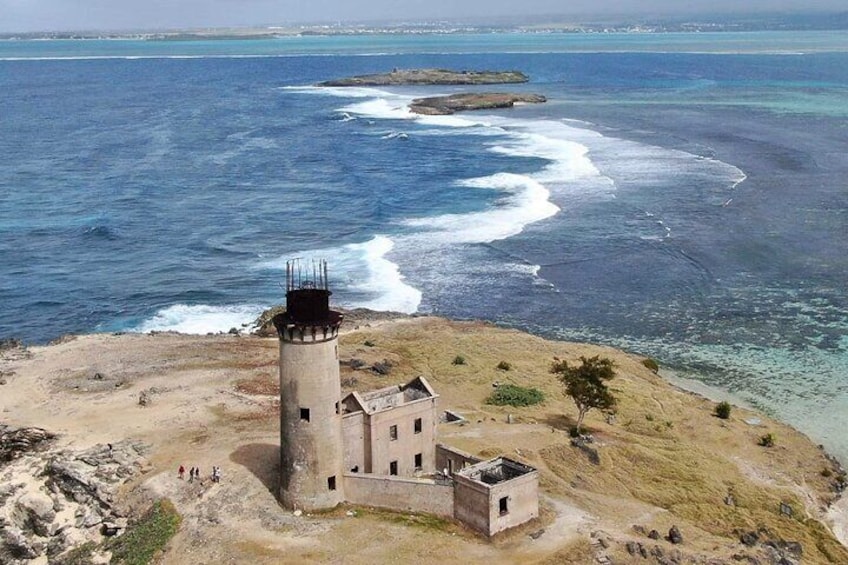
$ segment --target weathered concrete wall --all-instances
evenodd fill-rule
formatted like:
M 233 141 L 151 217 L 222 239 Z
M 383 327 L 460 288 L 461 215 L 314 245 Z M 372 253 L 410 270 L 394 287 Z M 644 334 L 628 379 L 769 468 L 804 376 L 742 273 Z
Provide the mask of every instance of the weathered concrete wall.
M 435 448 L 436 471 L 441 472 L 447 469 L 451 475 L 465 467 L 482 461 L 483 460 L 468 453 L 444 444 L 437 444 Z
M 344 472 L 365 472 L 369 468 L 366 459 L 366 444 L 371 442 L 366 441 L 365 414 L 362 411 L 351 414 L 345 414 L 342 418 L 342 424 L 344 448 Z
M 348 474 L 344 474 L 344 489 L 349 503 L 386 508 L 399 511 L 422 512 L 447 517 L 454 517 L 454 489 L 449 485 L 437 484 L 431 480 L 379 475 Z
M 415 454 L 421 453 L 422 457 L 421 470 L 425 472 L 435 472 L 435 443 L 437 419 L 435 398 L 426 398 L 383 412 L 379 412 L 370 416 L 371 465 L 370 472 L 388 475 L 390 471 L 390 462 L 397 461 L 399 476 L 412 476 L 415 471 Z M 414 420 L 421 417 L 422 423 L 421 432 L 414 433 Z M 397 439 L 392 440 L 390 436 L 390 428 L 397 425 Z
M 336 338 L 323 341 L 290 341 L 286 338 L 280 338 L 281 455 L 280 499 L 285 507 L 307 510 L 333 507 L 344 500 L 342 479 L 344 451 L 342 434 L 341 415 L 336 412 L 341 397 Z M 309 420 L 302 417 L 301 410 L 309 410 Z M 335 489 L 330 483 L 334 476 Z
M 481 462 L 453 475 L 455 487 L 455 518 L 490 536 L 538 517 L 538 471 L 524 464 L 504 458 L 498 458 Z
M 454 517 L 474 529 L 489 535 L 490 504 L 489 489 L 485 486 L 460 475 L 454 475 Z
M 488 519 L 490 536 L 502 531 L 519 525 L 539 516 L 538 497 L 538 471 L 533 472 L 490 487 L 489 510 L 489 515 Z M 508 511 L 504 514 L 500 514 L 500 500 L 503 496 L 507 498 Z

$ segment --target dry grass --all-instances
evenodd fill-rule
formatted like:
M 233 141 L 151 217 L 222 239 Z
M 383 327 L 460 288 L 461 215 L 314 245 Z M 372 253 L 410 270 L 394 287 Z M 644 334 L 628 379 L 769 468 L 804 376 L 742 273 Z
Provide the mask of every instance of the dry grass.
M 626 531 L 636 523 L 665 532 L 676 522 L 687 535 L 687 549 L 709 554 L 716 547 L 739 547 L 737 530 L 766 528 L 776 537 L 803 543 L 805 563 L 848 562 L 848 551 L 816 520 L 832 497 L 829 479 L 820 472 L 830 465 L 822 452 L 805 437 L 784 425 L 762 418 L 765 425 L 757 427 L 744 422 L 754 414 L 737 407 L 728 421 L 713 417 L 714 403 L 670 386 L 644 365 L 642 358 L 610 349 L 581 344 L 550 342 L 528 335 L 481 324 L 422 320 L 362 330 L 342 339 L 342 353 L 367 340 L 375 345 L 367 351 L 371 357 L 402 357 L 391 383 L 424 374 L 441 395 L 441 406 L 469 415 L 469 425 L 442 428 L 443 440 L 484 457 L 504 453 L 540 467 L 542 489 L 580 502 L 582 507 Z M 608 425 L 598 413 L 590 413 L 586 421 L 598 441 L 590 447 L 598 457 L 571 446 L 564 431 L 577 413 L 549 369 L 554 357 L 576 361 L 582 354 L 609 356 L 615 363 L 618 375 L 610 384 L 619 399 L 617 423 Z M 520 408 L 487 406 L 484 402 L 495 382 L 538 388 L 546 394 L 544 404 Z M 778 447 L 768 449 L 757 446 L 755 440 L 768 429 L 781 437 Z M 779 516 L 780 502 L 789 503 L 795 511 L 794 519 Z M 379 378 L 364 376 L 359 386 L 385 386 Z M 632 502 L 633 512 L 624 512 L 610 498 Z M 562 555 L 574 554 L 578 563 L 583 550 L 577 545 Z M 508 373 L 495 368 L 502 359 L 511 364 Z M 731 491 L 737 505 L 725 505 L 724 498 Z M 457 354 L 465 358 L 465 364 L 452 364 Z M 504 424 L 508 413 L 520 424 Z
M 279 396 L 280 392 L 279 383 L 279 377 L 275 374 L 263 373 L 252 377 L 237 380 L 235 384 L 235 391 L 245 394 L 259 396 Z
M 439 441 L 484 457 L 504 454 L 538 467 L 544 502 L 540 521 L 487 541 L 451 523 L 367 510 L 352 518 L 344 514 L 295 518 L 273 499 L 278 471 L 279 405 L 271 400 L 277 392 L 278 340 L 227 336 L 87 336 L 44 349 L 35 348 L 33 358 L 11 367 L 18 375 L 3 388 L 9 421 L 64 430 L 66 441 L 113 442 L 124 432 L 151 444 L 153 470 L 142 477 L 153 493 L 170 494 L 185 519 L 166 556 L 168 563 L 227 562 L 285 563 L 318 562 L 372 563 L 395 562 L 442 563 L 455 561 L 501 563 L 591 563 L 598 549 L 589 545 L 590 534 L 605 531 L 612 543 L 607 553 L 621 563 L 631 562 L 623 543 L 634 540 L 671 550 L 669 542 L 650 540 L 634 531 L 634 524 L 664 533 L 677 524 L 686 539 L 678 548 L 690 562 L 706 562 L 706 555 L 727 560 L 735 553 L 763 556 L 741 545 L 734 530 L 767 529 L 772 536 L 803 543 L 805 564 L 848 563 L 848 552 L 818 520 L 832 498 L 833 464 L 804 436 L 757 413 L 763 425 L 747 425 L 754 413 L 735 406 L 728 421 L 713 417 L 714 403 L 670 386 L 643 364 L 643 358 L 602 347 L 550 341 L 481 323 L 418 318 L 375 323 L 344 334 L 340 340 L 340 360 L 361 359 L 368 366 L 387 359 L 393 366 L 386 376 L 342 366 L 342 379 L 355 378 L 355 390 L 370 390 L 400 383 L 420 375 L 426 377 L 440 395 L 439 407 L 465 415 L 466 424 L 439 425 Z M 610 356 L 619 374 L 610 384 L 619 399 L 617 420 L 611 424 L 592 411 L 584 423 L 597 440 L 583 450 L 571 446 L 567 432 L 577 411 L 549 370 L 554 357 L 570 361 L 593 355 Z M 173 477 L 177 463 L 187 461 L 207 469 L 224 463 L 225 480 L 199 498 Z M 485 405 L 495 382 L 537 388 L 546 394 L 542 404 L 524 407 Z M 125 381 L 130 390 L 115 386 L 85 395 L 54 394 L 51 384 L 75 377 L 89 379 L 94 372 Z M 155 386 L 162 390 L 148 407 L 140 408 L 134 391 Z M 771 431 L 779 438 L 775 448 L 757 447 L 758 438 Z M 789 503 L 795 511 L 793 519 L 778 515 L 779 502 Z M 205 521 L 219 504 L 224 525 Z M 733 507 L 723 502 L 730 491 L 737 502 Z M 497 370 L 500 360 L 510 363 L 510 371 Z M 461 354 L 465 364 L 452 363 Z M 543 529 L 540 539 L 529 538 Z

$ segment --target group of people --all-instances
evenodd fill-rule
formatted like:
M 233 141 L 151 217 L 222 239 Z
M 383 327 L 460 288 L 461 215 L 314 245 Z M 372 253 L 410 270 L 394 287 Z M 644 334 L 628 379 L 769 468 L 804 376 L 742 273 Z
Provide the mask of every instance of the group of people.
M 189 484 L 195 480 L 201 481 L 201 475 L 199 467 L 191 467 L 189 471 Z M 212 482 L 219 483 L 221 476 L 221 468 L 213 465 L 211 477 Z M 178 474 L 179 479 L 184 480 L 186 471 L 184 465 L 179 465 Z

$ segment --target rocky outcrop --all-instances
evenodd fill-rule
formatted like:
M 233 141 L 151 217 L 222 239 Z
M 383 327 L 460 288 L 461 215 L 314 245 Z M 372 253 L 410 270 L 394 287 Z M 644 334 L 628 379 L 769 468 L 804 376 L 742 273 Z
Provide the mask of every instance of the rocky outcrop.
M 362 75 L 318 83 L 318 86 L 333 87 L 366 86 L 440 85 L 475 85 L 524 83 L 529 80 L 528 76 L 518 71 L 457 71 L 442 69 L 394 69 L 390 72 L 378 74 Z
M 44 448 L 51 439 L 55 438 L 55 435 L 41 428 L 34 427 L 20 428 L 10 428 L 0 424 L 0 464 L 11 461 L 28 452 L 35 451 Z
M 50 563 L 56 561 L 60 555 L 88 541 L 99 542 L 106 533 L 114 535 L 121 532 L 126 525 L 126 519 L 122 511 L 115 506 L 115 497 L 120 486 L 149 466 L 144 457 L 146 446 L 130 441 L 124 441 L 113 445 L 98 445 L 80 452 L 67 451 L 49 452 L 28 451 L 6 465 L 0 475 L 0 562 L 12 564 L 26 563 L 30 560 L 47 558 Z
M 462 93 L 445 96 L 414 99 L 409 107 L 412 112 L 427 115 L 447 115 L 462 111 L 507 108 L 511 108 L 517 103 L 542 103 L 546 101 L 545 96 L 534 94 L 488 93 Z

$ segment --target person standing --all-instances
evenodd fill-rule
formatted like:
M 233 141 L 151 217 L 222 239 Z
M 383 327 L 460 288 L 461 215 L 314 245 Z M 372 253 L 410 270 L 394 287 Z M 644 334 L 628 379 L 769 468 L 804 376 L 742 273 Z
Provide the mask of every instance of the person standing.
M 183 480 L 184 479 L 185 469 L 183 465 L 180 465 L 178 471 L 178 476 L 180 480 Z

